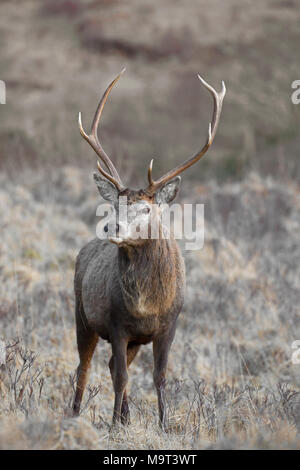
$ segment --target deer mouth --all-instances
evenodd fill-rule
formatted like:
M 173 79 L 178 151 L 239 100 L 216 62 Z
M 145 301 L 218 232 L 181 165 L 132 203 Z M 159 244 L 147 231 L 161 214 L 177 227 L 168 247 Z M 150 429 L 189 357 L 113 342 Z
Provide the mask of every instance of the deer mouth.
M 119 237 L 113 237 L 109 238 L 109 240 L 112 244 L 113 243 L 117 245 L 119 245 L 125 241 L 123 238 Z
M 134 247 L 143 245 L 146 240 L 142 239 L 123 238 L 121 237 L 110 237 L 108 240 L 112 243 L 116 244 L 119 247 L 125 247 L 129 246 Z

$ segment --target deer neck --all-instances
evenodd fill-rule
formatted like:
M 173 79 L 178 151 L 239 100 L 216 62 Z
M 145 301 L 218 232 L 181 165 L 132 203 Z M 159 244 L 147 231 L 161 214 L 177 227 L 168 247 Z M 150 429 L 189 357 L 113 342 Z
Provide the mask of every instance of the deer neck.
M 176 295 L 178 260 L 177 262 L 178 250 L 175 240 L 169 239 L 159 239 L 155 240 L 148 240 L 142 247 L 135 247 L 119 248 L 119 264 L 121 288 L 126 306 L 129 311 L 136 316 L 160 315 L 168 312 L 173 302 Z

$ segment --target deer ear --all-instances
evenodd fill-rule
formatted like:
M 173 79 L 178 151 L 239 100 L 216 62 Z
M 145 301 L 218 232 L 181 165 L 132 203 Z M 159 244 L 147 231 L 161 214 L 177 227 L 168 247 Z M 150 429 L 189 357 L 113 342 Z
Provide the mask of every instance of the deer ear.
M 113 203 L 117 202 L 118 198 L 119 191 L 118 190 L 111 182 L 99 173 L 94 172 L 93 174 L 94 180 L 98 189 L 100 194 L 104 199 Z
M 156 192 L 155 197 L 157 203 L 160 204 L 165 203 L 163 204 L 168 204 L 173 201 L 177 194 L 179 190 L 181 179 L 180 175 L 175 177 L 175 178 L 168 182 Z

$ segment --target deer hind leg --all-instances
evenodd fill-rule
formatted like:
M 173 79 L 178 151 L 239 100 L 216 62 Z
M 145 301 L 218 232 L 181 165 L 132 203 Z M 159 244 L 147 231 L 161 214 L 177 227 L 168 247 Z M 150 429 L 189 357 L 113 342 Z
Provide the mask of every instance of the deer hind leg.
M 90 330 L 84 323 L 84 316 L 82 315 L 83 311 L 79 311 L 80 307 L 76 307 L 76 316 L 77 338 L 77 343 L 80 361 L 77 370 L 77 379 L 76 390 L 73 405 L 73 416 L 79 415 L 79 413 L 83 395 L 86 385 L 92 357 L 99 338 L 97 334 Z
M 130 423 L 130 413 L 126 388 L 125 389 L 123 395 L 122 403 L 121 408 L 121 423 L 124 425 L 129 425 Z M 140 345 L 136 344 L 129 344 L 127 348 L 127 368 L 128 368 L 140 349 Z M 114 360 L 113 356 L 112 356 L 109 363 L 112 378 L 113 380 L 113 374 Z
M 159 418 L 159 422 L 160 426 L 163 430 L 167 430 L 167 423 L 165 399 L 166 371 L 167 367 L 169 351 L 174 338 L 176 326 L 174 325 L 172 329 L 169 334 L 157 338 L 153 340 L 154 369 L 153 377 L 155 386 L 157 391 L 158 402 Z

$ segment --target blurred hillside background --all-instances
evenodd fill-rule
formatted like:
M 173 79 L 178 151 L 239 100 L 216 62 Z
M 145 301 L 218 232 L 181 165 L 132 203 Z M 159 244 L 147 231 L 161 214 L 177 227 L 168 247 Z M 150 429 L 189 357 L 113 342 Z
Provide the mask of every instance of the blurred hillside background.
M 145 179 L 145 168 L 151 158 L 156 157 L 154 170 L 159 174 L 195 151 L 206 137 L 207 125 L 211 115 L 211 99 L 196 77 L 197 72 L 218 89 L 223 78 L 228 90 L 218 137 L 209 156 L 185 175 L 204 182 L 208 176 L 216 178 L 240 178 L 251 170 L 284 178 L 299 178 L 298 153 L 300 112 L 291 101 L 291 83 L 299 76 L 299 9 L 296 1 L 264 0 L 255 5 L 250 1 L 201 0 L 186 2 L 164 0 L 157 6 L 152 1 L 58 0 L 24 0 L 20 9 L 15 1 L 1 1 L 1 52 L 0 61 L 1 79 L 7 83 L 7 105 L 1 108 L 1 166 L 22 167 L 26 164 L 37 166 L 70 164 L 91 167 L 95 159 L 77 130 L 77 111 L 82 110 L 85 127 L 89 127 L 96 103 L 108 83 L 126 65 L 127 71 L 110 98 L 103 120 L 102 135 L 105 147 L 120 167 L 127 171 L 129 180 Z
M 0 77 L 7 85 L 7 104 L 0 106 L 0 338 L 7 343 L 7 362 L 0 367 L 0 448 L 300 448 L 300 366 L 291 363 L 292 342 L 300 339 L 300 226 L 299 149 L 300 107 L 291 103 L 292 81 L 299 79 L 300 10 L 297 0 L 228 0 L 152 1 L 91 0 L 2 0 L 0 4 Z M 89 129 L 97 104 L 106 86 L 126 65 L 127 71 L 111 94 L 103 115 L 100 139 L 128 185 L 137 188 L 145 185 L 147 164 L 154 158 L 154 178 L 193 154 L 204 143 L 212 111 L 211 98 L 195 76 L 199 73 L 218 90 L 224 79 L 227 89 L 220 125 L 213 146 L 201 162 L 184 173 L 179 202 L 205 203 L 205 245 L 202 251 L 185 253 L 188 283 L 186 301 L 169 362 L 169 410 L 172 432 L 165 435 L 158 430 L 155 393 L 152 383 L 152 347 L 145 347 L 130 370 L 133 423 L 129 430 L 112 435 L 108 432 L 113 396 L 108 368 L 109 346 L 100 341 L 91 370 L 90 387 L 80 419 L 67 418 L 77 360 L 74 320 L 73 272 L 77 251 L 95 235 L 98 193 L 90 177 L 96 166 L 96 156 L 78 133 L 78 111 L 82 112 L 84 129 Z

